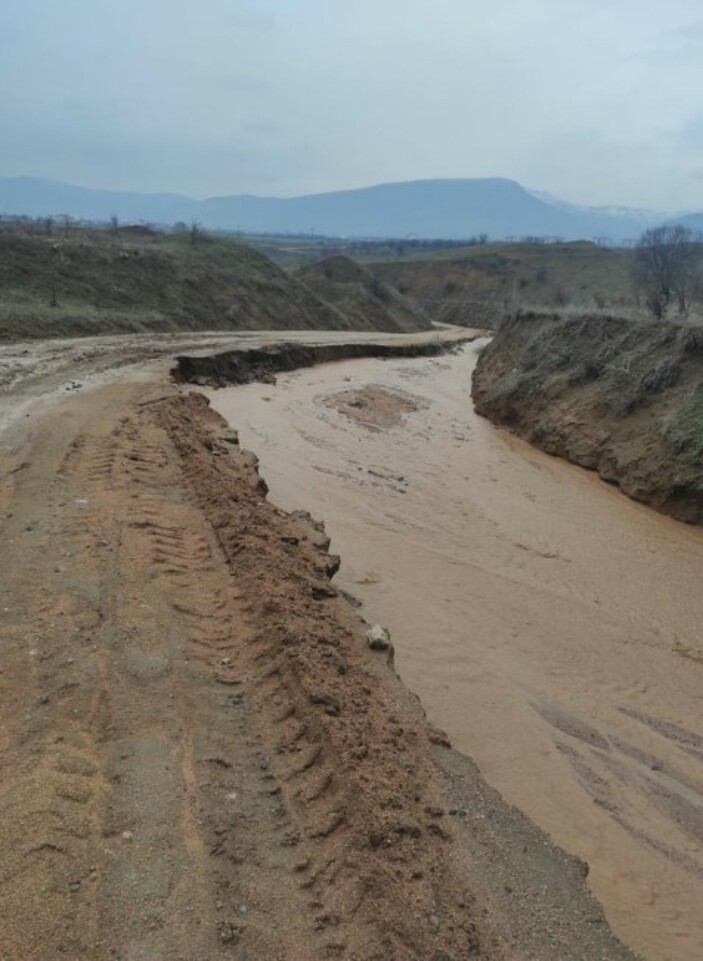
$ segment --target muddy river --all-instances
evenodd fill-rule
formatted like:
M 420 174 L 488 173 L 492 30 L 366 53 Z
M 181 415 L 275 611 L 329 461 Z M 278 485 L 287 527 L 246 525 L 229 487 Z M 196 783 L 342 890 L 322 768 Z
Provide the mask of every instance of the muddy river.
M 431 719 L 450 734 L 454 746 L 473 757 L 488 781 L 567 849 L 590 865 L 589 881 L 616 932 L 645 957 L 659 961 L 693 961 L 703 954 L 703 534 L 633 503 L 589 473 L 542 454 L 475 416 L 470 400 L 470 376 L 479 346 L 473 343 L 454 356 L 437 359 L 343 362 L 281 376 L 276 386 L 258 384 L 213 392 L 213 404 L 240 432 L 242 444 L 258 453 L 272 500 L 285 509 L 305 508 L 324 521 L 343 566 L 335 582 L 363 602 L 365 618 L 385 624 L 392 633 L 400 676 L 420 696 Z

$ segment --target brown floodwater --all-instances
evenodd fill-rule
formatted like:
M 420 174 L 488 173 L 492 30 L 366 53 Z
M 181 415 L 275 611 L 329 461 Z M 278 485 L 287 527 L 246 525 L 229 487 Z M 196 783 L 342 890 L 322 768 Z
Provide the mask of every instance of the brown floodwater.
M 619 936 L 652 961 L 696 961 L 703 950 L 703 533 L 636 505 L 589 473 L 543 454 L 476 417 L 470 399 L 470 378 L 478 346 L 470 345 L 456 355 L 435 359 L 343 362 L 281 376 L 276 386 L 256 384 L 211 392 L 212 403 L 240 432 L 242 445 L 257 452 L 272 500 L 284 509 L 304 508 L 324 521 L 343 566 L 335 582 L 363 601 L 365 618 L 385 624 L 392 633 L 400 676 L 421 698 L 431 720 L 449 733 L 455 747 L 474 758 L 486 779 L 569 851 L 590 864 L 589 882 Z

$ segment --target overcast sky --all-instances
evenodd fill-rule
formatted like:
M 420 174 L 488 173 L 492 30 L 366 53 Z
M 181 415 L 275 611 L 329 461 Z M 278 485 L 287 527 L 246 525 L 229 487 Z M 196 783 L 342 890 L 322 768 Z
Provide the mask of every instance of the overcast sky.
M 245 192 L 285 195 L 420 178 L 505 176 L 577 203 L 634 205 L 660 209 L 703 208 L 703 1 L 699 0 L 107 0 L 0 0 L 0 175 L 44 176 L 95 187 L 188 193 L 198 197 Z

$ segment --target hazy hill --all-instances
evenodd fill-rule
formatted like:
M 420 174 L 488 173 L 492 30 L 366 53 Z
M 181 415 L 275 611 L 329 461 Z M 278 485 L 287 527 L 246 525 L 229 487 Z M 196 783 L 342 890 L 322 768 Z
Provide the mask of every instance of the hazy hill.
M 54 181 L 29 178 L 0 178 L 0 213 L 35 216 L 68 214 L 81 219 L 104 221 L 115 215 L 122 220 L 143 221 L 166 224 L 197 219 L 206 227 L 255 233 L 313 232 L 330 236 L 464 238 L 483 233 L 492 238 L 535 236 L 557 236 L 566 239 L 590 239 L 601 236 L 619 239 L 638 236 L 651 219 L 636 212 L 574 206 L 525 189 L 514 181 L 499 178 L 479 179 L 430 180 L 387 184 L 360 189 L 288 198 L 241 196 L 214 197 L 200 201 L 174 194 L 145 194 L 84 189 Z
M 51 180 L 19 177 L 15 178 L 0 178 L 0 212 L 4 214 L 24 215 L 34 217 L 69 215 L 75 218 L 96 221 L 108 221 L 113 214 L 124 220 L 170 224 L 182 220 L 191 219 L 196 203 L 189 198 L 173 194 L 151 194 L 89 189 Z
M 670 223 L 676 225 L 681 225 L 690 229 L 697 233 L 703 233 L 703 213 L 694 213 L 692 214 L 684 215 L 671 220 Z
M 327 303 L 337 309 L 354 323 L 355 328 L 393 332 L 403 332 L 430 328 L 430 321 L 418 305 L 403 296 L 393 287 L 380 281 L 367 270 L 346 256 L 338 255 L 299 269 L 295 275 L 306 287 Z

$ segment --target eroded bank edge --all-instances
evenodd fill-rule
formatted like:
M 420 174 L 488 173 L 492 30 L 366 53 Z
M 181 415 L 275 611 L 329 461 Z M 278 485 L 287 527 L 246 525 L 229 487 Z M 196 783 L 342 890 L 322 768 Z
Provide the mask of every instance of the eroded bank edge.
M 190 355 L 178 355 L 171 374 L 176 382 L 218 387 L 243 384 L 255 381 L 271 382 L 280 373 L 336 361 L 362 358 L 381 359 L 431 357 L 455 351 L 484 334 L 478 332 L 448 340 L 440 338 L 416 342 L 391 343 L 387 341 L 356 343 L 315 344 L 307 345 L 284 342 L 265 347 L 240 350 L 236 349 L 204 356 Z
M 334 918 L 335 943 L 359 950 L 363 931 L 365 957 L 404 951 L 412 944 L 419 958 L 512 957 L 514 946 L 544 960 L 601 956 L 628 961 L 635 956 L 610 933 L 601 910 L 585 886 L 586 866 L 557 849 L 546 836 L 484 783 L 474 764 L 451 749 L 448 740 L 428 723 L 417 698 L 404 687 L 393 668 L 388 648 L 380 655 L 369 648 L 365 623 L 330 583 L 340 561 L 328 554 L 329 542 L 322 526 L 303 514 L 286 514 L 268 502 L 255 456 L 239 450 L 235 431 L 196 393 L 160 401 L 156 412 L 179 454 L 186 475 L 248 601 L 248 618 L 256 625 L 249 655 L 251 686 L 270 745 L 282 796 L 294 823 L 306 874 L 319 904 L 335 906 L 320 916 Z

